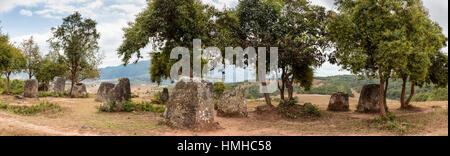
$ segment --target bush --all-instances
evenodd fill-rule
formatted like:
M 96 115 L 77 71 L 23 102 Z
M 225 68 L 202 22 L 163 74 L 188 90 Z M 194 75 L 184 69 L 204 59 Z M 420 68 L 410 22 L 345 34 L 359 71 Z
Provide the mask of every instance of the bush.
M 64 96 L 56 93 L 44 91 L 39 91 L 38 94 L 39 97 L 62 97 Z
M 306 113 L 311 116 L 315 116 L 317 117 L 321 116 L 321 112 L 319 108 L 315 105 L 313 105 L 310 103 L 306 103 L 306 105 L 305 103 L 303 107 L 304 107 L 305 114 Z
M 72 95 L 69 97 L 74 98 L 89 98 L 89 94 L 87 94 L 80 96 L 76 96 Z
M 215 82 L 213 85 L 214 91 L 214 95 L 216 99 L 219 99 L 222 95 L 226 89 L 227 87 L 225 83 L 223 82 Z
M 165 111 L 165 107 L 163 106 L 155 106 L 150 102 L 143 102 L 139 103 L 130 101 L 123 103 L 121 109 L 119 110 L 117 110 L 117 104 L 114 102 L 110 103 L 109 107 L 103 106 L 98 107 L 98 110 L 101 112 L 116 112 L 114 111 L 123 112 L 147 112 L 162 113 Z
M 22 94 L 24 90 L 25 81 L 21 80 L 11 80 L 10 82 L 11 94 Z M 6 93 L 8 89 L 7 88 L 7 80 L 3 78 L 0 78 L 0 94 Z
M 42 113 L 56 113 L 61 111 L 62 110 L 60 105 L 56 103 L 53 103 L 45 101 L 43 103 L 42 101 L 39 105 L 25 106 L 10 105 L 5 103 L 0 103 L 0 109 L 5 109 L 8 111 L 15 113 L 15 114 L 28 116 L 35 115 Z

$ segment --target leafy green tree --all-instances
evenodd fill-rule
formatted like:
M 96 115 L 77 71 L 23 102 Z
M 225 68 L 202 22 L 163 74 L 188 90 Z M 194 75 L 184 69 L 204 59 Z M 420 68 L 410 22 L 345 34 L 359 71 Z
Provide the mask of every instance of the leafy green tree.
M 245 47 L 272 47 L 278 43 L 276 33 L 279 33 L 278 29 L 279 27 L 278 23 L 281 18 L 281 12 L 284 5 L 284 2 L 280 0 L 267 0 L 263 1 L 257 0 L 243 0 L 239 2 L 236 10 L 236 14 L 239 20 L 239 28 L 237 32 L 240 46 Z M 273 107 L 271 101 L 270 94 L 266 93 L 264 95 L 266 104 Z M 264 81 L 261 85 L 265 86 L 267 85 Z M 266 56 L 270 56 L 269 52 L 267 52 Z M 268 65 L 265 66 L 269 67 Z
M 28 75 L 30 80 L 33 77 L 38 69 L 38 65 L 42 59 L 42 58 L 39 52 L 39 47 L 35 41 L 33 40 L 33 36 L 31 36 L 28 40 L 24 40 L 21 44 L 21 49 L 23 54 L 26 58 L 26 66 L 25 71 Z
M 43 60 L 39 63 L 39 67 L 35 74 L 36 77 L 39 82 L 42 82 L 47 84 L 51 81 L 56 77 L 59 76 L 63 76 L 66 74 L 67 68 L 62 57 L 60 56 L 53 57 L 51 52 L 46 57 L 42 59 Z
M 151 52 L 161 52 L 156 54 L 152 54 L 152 65 L 159 65 L 158 68 L 152 68 L 151 73 L 153 82 L 160 82 L 164 78 L 168 78 L 170 74 L 170 67 L 178 60 L 171 60 L 170 57 L 171 50 L 176 47 L 193 47 L 193 39 L 201 39 L 206 44 L 208 43 L 210 34 L 210 25 L 212 21 L 212 17 L 207 13 L 211 8 L 203 4 L 198 0 L 185 0 L 181 1 L 177 0 L 154 0 L 149 2 L 147 8 L 138 15 L 135 22 L 129 23 L 128 27 L 124 29 L 125 33 L 123 42 L 117 51 L 122 58 L 124 65 L 128 64 L 134 54 L 137 58 L 136 62 L 142 57 L 141 50 L 149 44 L 151 43 L 153 48 Z
M 329 16 L 324 7 L 322 7 L 311 5 L 307 0 L 285 0 L 285 4 L 283 7 L 283 14 L 280 21 L 277 36 L 278 34 L 279 60 L 279 65 L 281 72 L 281 85 L 279 85 L 282 100 L 285 100 L 284 93 L 286 87 L 288 91 L 288 97 L 287 101 L 293 100 L 294 84 L 298 84 L 306 90 L 310 90 L 312 86 L 314 71 L 313 69 L 322 65 L 325 61 L 326 56 L 323 50 L 329 46 L 329 41 L 325 36 L 327 23 L 329 20 Z
M 422 0 L 404 0 L 405 5 L 402 6 L 402 8 L 395 12 L 395 19 L 394 23 L 398 27 L 386 36 L 388 40 L 382 45 L 386 49 L 400 51 L 407 58 L 402 60 L 402 64 L 406 64 L 406 66 L 400 66 L 400 68 L 394 68 L 394 75 L 403 81 L 400 102 L 401 100 L 401 108 L 405 109 L 408 108 L 409 104 L 415 93 L 415 86 L 422 86 L 426 80 L 430 67 L 434 64 L 430 61 L 435 58 L 439 52 L 446 44 L 447 39 L 442 32 L 442 28 L 436 23 L 429 19 L 429 16 L 421 1 Z M 407 100 L 405 101 L 406 82 L 411 82 L 411 91 Z M 435 66 L 442 65 L 435 61 Z
M 428 71 L 428 74 L 426 83 L 429 84 L 433 84 L 436 86 L 434 87 L 442 88 L 446 88 L 448 85 L 448 56 L 442 52 L 438 52 L 437 55 L 431 58 L 431 65 Z
M 263 1 L 257 0 L 242 0 L 237 8 L 237 15 L 239 18 L 240 26 L 239 33 L 240 41 L 244 46 L 263 47 L 279 47 L 279 60 L 278 64 L 281 72 L 281 84 L 278 84 L 282 101 L 289 101 L 293 98 L 294 88 L 294 84 L 298 84 L 307 90 L 311 89 L 313 78 L 313 68 L 320 66 L 325 60 L 325 55 L 322 51 L 330 44 L 325 37 L 326 33 L 326 25 L 329 19 L 329 15 L 323 7 L 314 6 L 305 0 L 267 0 Z M 285 100 L 285 92 L 286 88 L 288 92 L 288 100 Z M 266 101 L 270 101 L 270 99 L 265 94 Z
M 82 81 L 86 79 L 94 79 L 99 77 L 98 67 L 103 57 L 99 54 L 98 49 L 99 49 L 98 42 L 100 35 L 97 31 L 96 27 L 97 23 L 93 20 L 88 18 L 89 19 L 82 18 L 81 14 L 77 12 L 63 19 L 63 24 L 56 28 L 52 28 L 53 33 L 53 37 L 49 40 L 50 44 L 54 51 L 58 52 L 63 51 L 63 59 L 69 72 L 68 76 L 72 83 L 70 91 L 72 95 L 72 91 L 75 84 Z
M 338 0 L 337 2 L 339 13 L 334 16 L 328 27 L 330 31 L 329 36 L 331 40 L 335 43 L 335 50 L 333 53 L 333 63 L 340 65 L 345 69 L 349 70 L 355 74 L 365 74 L 372 77 L 378 77 L 380 80 L 380 111 L 383 118 L 387 118 L 385 96 L 385 82 L 396 73 L 393 72 L 408 68 L 408 58 L 414 49 L 410 46 L 414 44 L 407 37 L 408 26 L 412 26 L 405 23 L 402 19 L 407 17 L 412 18 L 406 14 L 413 0 Z
M 7 86 L 8 90 L 7 93 L 10 94 L 11 92 L 11 87 L 10 78 L 12 74 L 16 74 L 21 72 L 24 70 L 26 63 L 26 59 L 22 54 L 20 50 L 16 47 L 12 45 L 7 45 L 7 47 L 5 49 L 1 48 L 4 53 L 9 53 L 9 62 L 8 60 L 6 65 L 5 63 L 2 68 L 3 68 L 3 76 L 4 74 L 7 80 Z

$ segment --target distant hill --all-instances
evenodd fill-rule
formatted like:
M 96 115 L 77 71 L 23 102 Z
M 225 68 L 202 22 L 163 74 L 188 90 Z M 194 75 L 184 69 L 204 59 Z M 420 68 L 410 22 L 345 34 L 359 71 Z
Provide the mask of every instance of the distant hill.
M 308 91 L 304 91 L 303 89 L 298 86 L 294 86 L 294 91 L 299 94 L 313 94 L 330 95 L 336 92 L 344 92 L 349 94 L 349 96 L 354 97 L 354 93 L 359 93 L 364 85 L 369 84 L 378 84 L 379 81 L 376 79 L 372 80 L 368 79 L 361 79 L 357 76 L 351 75 L 338 75 L 340 76 L 320 77 L 316 77 L 315 82 L 312 89 Z M 413 101 L 448 101 L 448 87 L 439 89 L 429 86 L 422 87 L 416 87 L 415 94 Z M 227 84 L 228 89 L 232 90 L 237 87 L 240 87 L 246 91 L 246 98 L 250 99 L 257 98 L 262 98 L 264 95 L 259 93 L 259 84 L 255 83 L 250 84 L 243 82 L 233 83 Z M 399 81 L 390 81 L 387 96 L 387 98 L 394 100 L 399 100 L 401 92 L 402 81 L 398 80 Z M 408 82 L 407 87 L 406 94 L 409 95 L 410 91 L 410 85 Z M 278 96 L 281 92 L 277 91 L 271 95 Z
M 134 64 L 130 64 L 126 66 L 121 65 L 103 68 L 100 69 L 100 78 L 96 80 L 104 81 L 107 80 L 113 80 L 125 77 L 129 78 L 133 83 L 150 83 L 150 75 L 149 70 L 150 64 L 150 60 L 146 60 L 144 61 L 139 61 L 138 63 Z

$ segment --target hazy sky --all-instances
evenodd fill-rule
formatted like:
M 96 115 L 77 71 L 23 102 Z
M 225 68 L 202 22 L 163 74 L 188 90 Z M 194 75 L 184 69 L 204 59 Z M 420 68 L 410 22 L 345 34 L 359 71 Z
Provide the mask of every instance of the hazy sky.
M 41 53 L 47 53 L 49 48 L 46 40 L 51 37 L 50 28 L 62 24 L 62 18 L 71 14 L 75 11 L 79 11 L 84 17 L 92 18 L 98 22 L 97 28 L 101 34 L 100 45 L 100 50 L 106 57 L 101 67 L 120 65 L 121 62 L 116 53 L 116 49 L 120 46 L 123 33 L 122 28 L 126 26 L 128 22 L 134 21 L 136 15 L 146 7 L 145 0 L 0 0 L 0 19 L 3 32 L 7 32 L 13 41 L 18 43 L 33 35 L 35 39 L 41 48 Z M 448 34 L 448 0 L 424 0 L 424 4 L 429 10 L 431 18 L 439 23 L 444 29 L 446 37 Z M 316 70 L 316 76 L 325 76 L 343 74 L 349 74 L 345 71 L 340 71 L 340 68 L 326 63 L 321 68 Z M 237 5 L 238 0 L 201 0 L 204 2 L 212 5 L 220 9 L 224 7 L 233 7 Z M 333 9 L 334 0 L 310 0 L 315 4 L 324 6 L 329 9 Z M 443 50 L 448 53 L 448 47 Z

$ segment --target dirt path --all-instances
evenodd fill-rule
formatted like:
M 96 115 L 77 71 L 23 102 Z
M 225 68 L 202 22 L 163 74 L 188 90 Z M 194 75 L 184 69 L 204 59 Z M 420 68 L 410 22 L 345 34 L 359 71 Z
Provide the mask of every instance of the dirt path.
M 359 93 L 355 90 L 352 88 L 351 87 L 351 91 L 354 95 L 356 99 L 357 97 L 359 100 L 360 94 L 361 93 Z
M 65 130 L 55 128 L 44 126 L 37 125 L 25 122 L 20 121 L 16 119 L 2 116 L 0 114 L 0 125 L 7 127 L 14 127 L 25 128 L 23 129 L 34 131 L 39 133 L 40 134 L 52 135 L 57 136 L 96 136 L 95 134 L 87 133 L 80 133 L 75 131 Z

